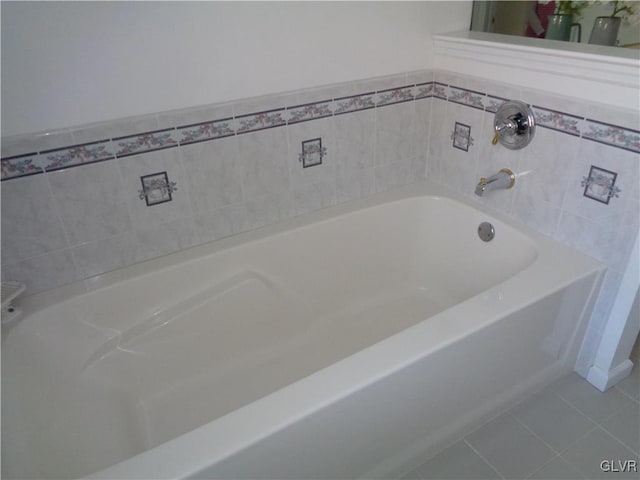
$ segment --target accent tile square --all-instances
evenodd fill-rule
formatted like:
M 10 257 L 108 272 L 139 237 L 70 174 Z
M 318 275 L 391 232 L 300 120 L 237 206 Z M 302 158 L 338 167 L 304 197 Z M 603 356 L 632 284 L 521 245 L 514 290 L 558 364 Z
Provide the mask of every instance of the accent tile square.
M 299 159 L 302 163 L 303 168 L 306 168 L 314 166 L 321 165 L 323 157 L 326 155 L 326 148 L 323 148 L 321 138 L 317 138 L 309 140 L 302 141 L 302 151 L 299 155 Z
M 453 140 L 453 147 L 464 151 L 468 153 L 469 147 L 473 145 L 473 139 L 471 136 L 471 127 L 467 125 L 457 122 L 455 122 L 454 130 L 451 135 L 451 139 Z
M 619 196 L 620 190 L 615 184 L 617 176 L 617 173 L 602 168 L 600 167 L 592 166 L 587 177 L 583 177 L 582 184 L 585 188 L 583 195 L 587 197 L 602 203 L 609 204 L 610 198 Z
M 140 177 L 142 188 L 139 192 L 140 199 L 145 199 L 147 206 L 150 206 L 172 201 L 172 192 L 175 191 L 175 182 L 169 182 L 166 170 L 164 171 Z

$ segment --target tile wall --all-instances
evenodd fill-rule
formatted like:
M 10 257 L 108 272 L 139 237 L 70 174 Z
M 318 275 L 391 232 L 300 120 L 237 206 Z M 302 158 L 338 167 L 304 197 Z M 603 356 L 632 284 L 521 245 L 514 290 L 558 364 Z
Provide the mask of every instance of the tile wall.
M 435 72 L 434 95 L 427 173 L 429 179 L 448 186 L 468 198 L 500 211 L 546 235 L 596 258 L 609 266 L 586 336 L 582 355 L 578 363 L 578 371 L 585 374 L 602 334 L 632 248 L 640 218 L 639 196 L 640 166 L 640 119 L 638 110 L 620 110 L 594 103 L 590 104 L 533 90 L 524 89 L 445 72 Z M 504 99 L 517 99 L 532 105 L 538 125 L 532 144 L 521 150 L 513 151 L 491 143 L 493 136 L 493 112 Z M 480 177 L 491 175 L 506 167 L 516 173 L 517 179 L 513 189 L 493 192 L 481 198 L 474 194 L 474 186 Z M 611 196 L 594 186 L 585 185 L 593 166 L 605 172 L 608 180 L 615 178 Z M 455 135 L 456 123 L 464 125 L 463 135 Z M 471 140 L 468 149 L 461 148 L 466 142 L 465 135 Z
M 27 293 L 34 293 L 291 217 L 425 178 L 433 72 L 423 71 L 381 78 L 137 118 L 40 135 L 2 139 L 2 279 L 27 283 Z M 310 158 L 303 157 L 303 145 L 320 145 L 323 152 L 307 153 Z
M 419 180 L 425 176 L 606 263 L 609 268 L 585 341 L 596 348 L 622 277 L 639 224 L 640 139 L 638 111 L 612 108 L 445 72 L 421 71 L 230 103 L 158 114 L 40 135 L 2 139 L 2 279 L 26 282 L 30 294 L 339 203 Z M 539 126 L 531 145 L 515 152 L 492 144 L 494 110 L 506 99 L 519 99 L 533 106 Z M 493 192 L 481 199 L 473 194 L 478 179 L 506 167 L 517 173 L 515 189 Z M 171 184 L 145 191 L 141 178 L 163 173 Z M 313 159 L 303 156 L 303 143 L 323 146 Z M 608 184 L 589 183 L 598 173 Z

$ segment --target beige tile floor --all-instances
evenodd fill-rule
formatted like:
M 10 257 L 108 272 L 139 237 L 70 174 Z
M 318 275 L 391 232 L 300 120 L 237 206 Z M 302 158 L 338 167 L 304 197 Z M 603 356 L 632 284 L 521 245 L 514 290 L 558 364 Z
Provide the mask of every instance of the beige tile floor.
M 410 472 L 402 479 L 554 479 L 640 479 L 640 359 L 633 357 L 634 367 L 631 375 L 604 394 L 574 373 L 559 380 L 546 389 L 527 398 L 517 405 L 488 422 Z M 637 471 L 622 471 L 624 464 L 617 461 L 636 461 Z M 609 461 L 610 468 L 618 471 L 604 472 L 601 467 L 602 461 Z M 633 463 L 625 463 L 631 468 Z

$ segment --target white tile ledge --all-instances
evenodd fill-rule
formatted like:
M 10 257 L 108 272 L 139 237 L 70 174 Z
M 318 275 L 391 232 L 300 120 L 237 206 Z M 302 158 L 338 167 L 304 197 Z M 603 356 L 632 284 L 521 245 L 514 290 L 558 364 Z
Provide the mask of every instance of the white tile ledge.
M 435 68 L 530 88 L 542 88 L 548 92 L 619 107 L 637 109 L 640 96 L 640 51 L 636 50 L 529 38 L 480 32 L 462 31 L 433 36 L 434 46 Z

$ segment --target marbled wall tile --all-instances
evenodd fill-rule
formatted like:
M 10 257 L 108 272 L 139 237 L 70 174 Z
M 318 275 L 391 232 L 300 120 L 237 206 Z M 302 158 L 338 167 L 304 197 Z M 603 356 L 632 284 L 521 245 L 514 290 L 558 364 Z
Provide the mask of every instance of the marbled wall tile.
M 316 183 L 294 184 L 292 188 L 293 215 L 299 215 L 311 212 L 319 209 L 328 207 L 336 204 L 336 184 L 334 180 L 330 180 Z
M 515 190 L 514 197 L 511 213 L 513 217 L 542 234 L 551 237 L 555 234 L 561 213 L 560 207 L 535 197 L 528 195 L 521 190 Z
M 247 213 L 247 225 L 249 229 L 257 228 L 274 223 L 292 216 L 293 212 L 293 202 L 289 189 L 283 190 L 274 189 L 272 193 L 267 193 L 261 196 L 252 198 L 245 202 Z
M 185 186 L 188 192 L 194 214 L 202 215 L 213 210 L 229 204 L 240 202 L 242 198 L 242 167 L 238 152 L 238 139 L 233 137 L 181 147 L 185 176 Z
M 243 198 L 246 200 L 266 195 L 272 192 L 289 191 L 290 181 L 288 163 L 287 130 L 283 128 L 277 128 L 248 134 L 238 137 L 239 154 L 242 161 L 242 178 Z
M 376 114 L 375 110 L 367 110 L 345 115 L 334 117 L 334 129 L 336 149 L 334 153 L 338 170 L 338 179 L 341 175 L 343 166 L 348 169 L 359 168 L 369 168 L 373 167 L 374 161 L 376 121 Z
M 15 263 L 21 260 L 40 255 L 53 251 L 61 250 L 67 246 L 66 239 L 61 222 L 57 214 L 45 175 L 39 175 L 14 180 L 10 182 L 5 182 L 0 190 L 2 199 L 1 231 L 2 241 L 2 264 Z
M 572 165 L 578 154 L 580 142 L 579 138 L 571 136 L 550 129 L 538 129 L 532 141 L 526 148 L 522 149 L 522 154 L 519 162 L 513 165 L 517 174 L 517 182 L 514 188 L 532 197 L 559 207 L 562 205 L 572 169 Z
M 376 166 L 408 159 L 415 155 L 413 140 L 414 140 L 415 104 L 411 102 L 387 106 L 388 107 L 376 109 L 376 131 L 375 162 Z
M 431 126 L 432 102 L 431 98 L 426 100 L 415 103 L 415 118 L 413 128 L 413 138 L 412 142 L 414 145 L 414 156 L 422 158 L 426 161 L 428 153 L 429 139 Z
M 429 173 L 429 177 L 432 181 L 442 183 L 442 163 L 444 162 L 445 152 L 448 152 L 449 146 L 448 134 L 450 134 L 452 127 L 447 116 L 448 103 L 443 100 L 435 98 L 431 100 L 431 127 L 429 133 L 429 151 L 427 165 L 427 170 Z
M 205 243 L 229 236 L 248 230 L 248 213 L 247 206 L 243 203 L 238 203 L 227 205 L 217 209 L 203 212 L 198 212 L 194 219 L 195 229 L 200 243 Z
M 126 198 L 123 193 L 123 187 L 118 169 L 115 162 L 102 162 L 54 172 L 47 175 L 64 226 L 72 245 L 105 238 L 130 229 L 131 223 Z
M 83 277 L 86 278 L 130 265 L 139 261 L 138 240 L 135 231 L 129 230 L 113 236 L 80 244 L 73 247 L 72 251 Z
M 342 167 L 336 181 L 336 202 L 340 203 L 372 195 L 375 191 L 375 186 L 374 171 L 373 167 L 365 168 L 346 168 Z
M 76 268 L 70 251 L 66 249 L 64 250 L 51 252 L 34 257 L 29 258 L 19 262 L 5 265 L 2 268 L 2 281 L 18 281 L 26 284 L 25 294 L 30 295 L 56 287 L 60 285 L 71 283 L 82 278 L 81 274 Z
M 599 260 L 608 264 L 612 260 L 616 246 L 618 233 L 615 230 L 598 223 L 592 220 L 581 217 L 569 212 L 563 211 L 560 220 L 557 232 L 554 237 L 557 240 Z
M 201 215 L 226 205 L 242 201 L 242 167 L 238 152 L 238 140 L 234 138 L 227 138 L 209 142 L 181 147 L 186 182 L 185 187 L 187 188 L 194 214 Z
M 413 158 L 404 158 L 392 163 L 385 164 L 374 168 L 375 191 L 380 192 L 412 183 L 424 179 L 425 175 L 425 165 L 424 161 Z
M 198 243 L 198 237 L 196 233 L 194 219 L 188 215 L 184 217 L 172 219 L 166 222 L 149 224 L 135 229 L 135 233 L 137 246 L 136 253 L 136 262 L 138 262 L 165 255 L 192 247 Z
M 192 214 L 189 199 L 188 188 L 182 166 L 179 149 L 168 149 L 146 153 L 132 157 L 121 158 L 117 161 L 122 178 L 122 190 L 121 195 L 127 204 L 131 217 L 133 228 L 142 228 L 157 224 L 171 221 L 180 218 L 190 217 Z M 175 183 L 176 191 L 172 193 L 170 201 L 148 206 L 144 199 L 138 197 L 142 187 L 141 177 L 166 171 L 168 182 Z

